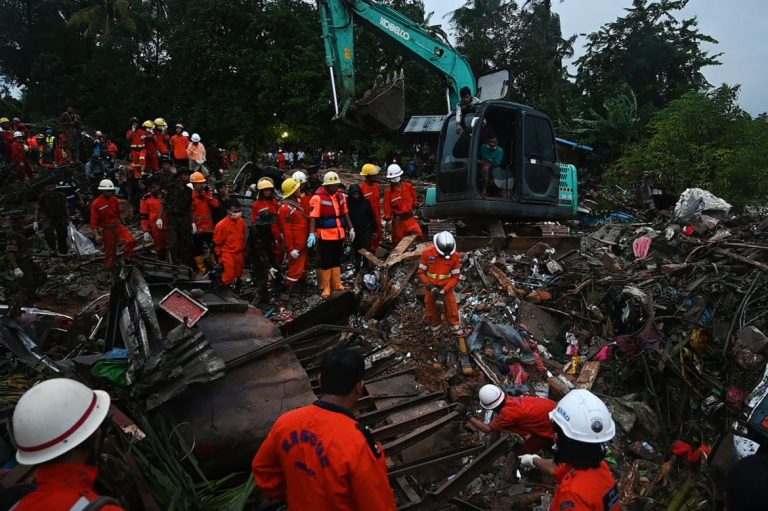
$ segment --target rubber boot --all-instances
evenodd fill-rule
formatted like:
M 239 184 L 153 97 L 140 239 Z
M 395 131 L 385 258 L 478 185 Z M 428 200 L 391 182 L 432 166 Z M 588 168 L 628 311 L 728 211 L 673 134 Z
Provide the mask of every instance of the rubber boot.
M 321 291 L 321 297 L 325 300 L 329 299 L 331 295 L 331 274 L 332 270 L 328 269 L 329 270 L 317 269 L 319 284 Z
M 204 256 L 195 256 L 194 259 L 199 272 L 196 276 L 197 279 L 201 279 L 207 275 L 208 271 L 205 262 Z
M 330 270 L 331 272 L 331 286 L 333 290 L 341 290 L 346 291 L 350 289 L 343 285 L 341 278 L 341 267 L 335 267 Z

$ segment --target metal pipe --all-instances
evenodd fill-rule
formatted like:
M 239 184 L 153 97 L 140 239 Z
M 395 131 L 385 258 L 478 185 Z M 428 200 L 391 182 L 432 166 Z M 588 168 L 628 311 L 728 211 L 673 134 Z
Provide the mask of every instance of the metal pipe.
M 333 100 L 334 100 L 335 115 L 338 116 L 339 114 L 339 107 L 336 88 L 335 82 L 334 71 L 333 67 L 329 66 L 330 75 L 330 79 L 332 87 Z
M 448 113 L 451 113 L 452 110 L 450 98 L 450 88 L 448 87 L 446 87 L 446 100 L 448 109 Z

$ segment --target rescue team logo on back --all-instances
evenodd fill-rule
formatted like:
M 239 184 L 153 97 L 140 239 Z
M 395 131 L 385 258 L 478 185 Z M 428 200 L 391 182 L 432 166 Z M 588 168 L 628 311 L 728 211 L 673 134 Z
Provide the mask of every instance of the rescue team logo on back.
M 603 506 L 605 511 L 610 511 L 619 504 L 619 493 L 616 486 L 614 485 L 609 492 L 604 495 L 603 500 Z
M 287 455 L 296 445 L 303 444 L 308 444 L 315 452 L 319 460 L 321 468 L 326 468 L 330 463 L 325 451 L 322 441 L 319 441 L 317 434 L 304 428 L 300 432 L 295 430 L 290 433 L 289 438 L 282 442 L 282 448 Z M 310 470 L 307 466 L 302 467 L 311 476 L 315 476 L 314 471 Z M 297 462 L 296 467 L 299 468 L 301 463 Z
M 434 256 L 429 256 L 428 258 L 428 262 L 431 263 L 435 263 L 437 260 L 438 259 Z

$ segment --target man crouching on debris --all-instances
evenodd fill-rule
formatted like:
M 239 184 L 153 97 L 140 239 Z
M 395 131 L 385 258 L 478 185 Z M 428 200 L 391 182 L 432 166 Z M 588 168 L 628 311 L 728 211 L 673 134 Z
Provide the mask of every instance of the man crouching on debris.
M 103 239 L 104 253 L 104 266 L 108 269 L 113 267 L 117 259 L 117 246 L 119 240 L 125 244 L 124 256 L 129 259 L 132 257 L 136 241 L 129 230 L 123 225 L 120 215 L 120 205 L 115 193 L 115 187 L 112 181 L 106 178 L 100 182 L 98 190 L 102 193 L 91 202 L 91 226 L 96 236 L 97 243 Z
M 375 441 L 370 431 L 354 419 L 352 409 L 363 393 L 364 360 L 359 353 L 349 350 L 338 350 L 326 354 L 322 361 L 320 380 L 323 398 L 310 405 L 288 412 L 279 418 L 253 460 L 252 467 L 257 486 L 269 497 L 287 503 L 288 511 L 357 511 L 394 511 L 396 507 L 395 497 L 388 480 L 385 455 L 381 444 Z
M 19 463 L 26 465 L 37 465 L 34 490 L 23 497 L 13 506 L 14 511 L 67 511 L 75 509 L 91 509 L 105 511 L 120 511 L 124 509 L 114 499 L 99 496 L 93 489 L 98 476 L 97 457 L 102 438 L 100 429 L 110 409 L 110 397 L 105 391 L 92 390 L 79 382 L 64 378 L 57 378 L 42 382 L 28 390 L 20 399 L 14 411 L 12 420 L 14 437 L 18 447 L 16 458 Z
M 556 435 L 554 460 L 544 459 L 534 454 L 526 454 L 520 457 L 520 466 L 524 468 L 535 468 L 556 478 L 558 483 L 550 509 L 558 511 L 563 510 L 574 511 L 587 510 L 620 511 L 621 505 L 615 479 L 605 460 L 605 444 L 615 437 L 615 424 L 604 402 L 587 390 L 576 389 L 569 392 L 557 405 L 550 415 Z
M 441 305 L 444 310 L 446 322 L 453 333 L 460 334 L 461 330 L 458 306 L 453 289 L 459 283 L 461 268 L 461 256 L 456 250 L 456 243 L 452 233 L 443 231 L 433 237 L 433 246 L 426 249 L 422 254 L 418 271 L 418 275 L 425 287 L 425 305 L 427 309 L 427 316 L 434 338 L 440 338 L 442 331 L 442 321 Z

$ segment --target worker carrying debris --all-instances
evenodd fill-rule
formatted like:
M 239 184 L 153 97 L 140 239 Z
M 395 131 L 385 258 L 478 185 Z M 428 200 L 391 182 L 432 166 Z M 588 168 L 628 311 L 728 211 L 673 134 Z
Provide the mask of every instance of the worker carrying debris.
M 14 437 L 18 448 L 16 458 L 19 463 L 25 465 L 37 465 L 34 490 L 24 496 L 13 506 L 14 511 L 64 511 L 90 509 L 105 511 L 119 511 L 124 510 L 115 499 L 100 496 L 94 488 L 98 474 L 97 462 L 102 438 L 101 427 L 110 409 L 110 395 L 100 390 L 92 390 L 79 382 L 64 378 L 54 378 L 37 384 L 22 395 L 14 411 L 12 421 Z
M 191 223 L 194 260 L 199 272 L 196 278 L 202 278 L 209 272 L 206 263 L 206 254 L 213 244 L 213 232 L 214 228 L 212 209 L 219 207 L 219 201 L 215 199 L 209 190 L 206 179 L 201 172 L 194 172 L 190 177 L 190 182 L 193 186 L 192 203 L 192 225 Z
M 159 260 L 166 260 L 167 256 L 167 216 L 163 210 L 164 206 L 165 196 L 156 179 L 152 178 L 148 182 L 148 193 L 143 196 L 140 202 L 140 220 L 142 229 L 144 233 L 144 241 L 152 241 Z
M 283 235 L 285 250 L 288 256 L 288 270 L 285 278 L 286 292 L 282 298 L 288 299 L 294 287 L 301 281 L 305 281 L 307 276 L 307 269 L 309 262 L 309 251 L 307 244 L 309 233 L 309 224 L 308 215 L 303 209 L 300 202 L 301 194 L 299 181 L 289 177 L 282 184 L 283 199 L 278 210 L 279 228 Z
M 337 173 L 330 171 L 323 176 L 323 185 L 317 189 L 316 193 L 311 200 L 309 235 L 307 245 L 311 248 L 317 243 L 319 247 L 319 266 L 317 271 L 323 300 L 330 298 L 332 289 L 337 290 L 347 290 L 341 280 L 341 262 L 344 240 L 348 238 L 352 243 L 355 238 L 355 231 L 349 216 L 346 195 L 340 190 L 341 182 Z
M 400 240 L 408 235 L 423 236 L 422 229 L 414 215 L 414 210 L 418 204 L 417 196 L 414 188 L 411 183 L 400 181 L 404 170 L 397 164 L 391 164 L 387 170 L 387 178 L 390 182 L 390 186 L 386 189 L 384 197 L 384 217 L 385 223 L 390 222 L 392 233 L 392 244 L 396 247 Z
M 221 276 L 222 283 L 226 286 L 230 286 L 239 282 L 243 274 L 246 254 L 246 241 L 248 226 L 242 218 L 242 208 L 239 202 L 230 202 L 227 213 L 227 217 L 217 223 L 214 230 L 213 239 L 215 253 L 219 262 L 223 267 L 223 272 Z
M 96 234 L 95 239 L 97 243 L 103 240 L 104 250 L 104 266 L 109 269 L 113 267 L 117 259 L 117 244 L 119 240 L 125 244 L 124 256 L 128 259 L 132 258 L 136 241 L 128 229 L 123 225 L 120 215 L 120 206 L 119 201 L 115 195 L 115 187 L 111 180 L 105 179 L 100 182 L 98 190 L 102 193 L 91 202 L 91 227 Z
M 257 200 L 253 202 L 251 215 L 252 221 L 259 217 L 264 210 L 274 215 L 278 215 L 279 203 L 275 194 L 275 187 L 273 179 L 266 177 L 261 177 L 256 184 L 257 192 Z M 275 260 L 280 264 L 284 260 L 283 247 L 283 237 L 279 223 L 275 223 L 271 225 L 271 230 L 273 237 L 272 249 L 275 255 Z
M 486 410 L 493 410 L 495 414 L 489 425 L 474 417 L 469 418 L 469 423 L 476 429 L 490 435 L 490 442 L 495 442 L 499 437 L 502 431 L 509 431 L 521 436 L 525 440 L 519 453 L 526 454 L 534 454 L 553 445 L 555 437 L 555 432 L 549 414 L 556 408 L 556 403 L 550 399 L 532 396 L 508 396 L 499 386 L 488 384 L 482 387 L 479 392 L 479 398 L 482 408 Z
M 604 444 L 614 438 L 616 429 L 614 421 L 604 402 L 588 390 L 574 389 L 558 402 L 556 408 L 550 414 L 556 435 L 554 460 L 544 459 L 535 454 L 525 454 L 520 457 L 520 467 L 525 468 L 535 468 L 556 478 L 558 483 L 550 509 L 575 511 L 588 510 L 621 511 L 621 505 L 615 479 L 608 465 L 604 460 L 605 454 Z
M 433 236 L 433 246 L 428 248 L 422 253 L 418 271 L 419 278 L 425 287 L 424 299 L 428 318 L 433 337 L 440 338 L 442 334 L 443 321 L 441 309 L 443 309 L 445 320 L 452 332 L 457 335 L 462 333 L 458 306 L 453 289 L 460 282 L 461 266 L 461 256 L 456 250 L 456 240 L 450 232 L 443 231 Z
M 365 163 L 361 170 L 360 175 L 364 176 L 365 180 L 360 186 L 364 196 L 369 202 L 376 218 L 376 230 L 373 234 L 371 246 L 371 252 L 375 253 L 383 237 L 381 218 L 381 187 L 377 180 L 380 170 L 379 166 L 369 163 Z
M 324 397 L 310 405 L 286 413 L 278 419 L 253 460 L 252 467 L 257 486 L 270 498 L 287 503 L 288 510 L 335 511 L 339 510 L 394 511 L 396 507 L 395 495 L 388 481 L 386 458 L 382 445 L 374 439 L 370 430 L 356 421 L 352 410 L 363 393 L 364 384 L 362 379 L 365 368 L 363 356 L 355 351 L 343 349 L 330 352 L 324 356 L 321 364 L 320 385 Z

